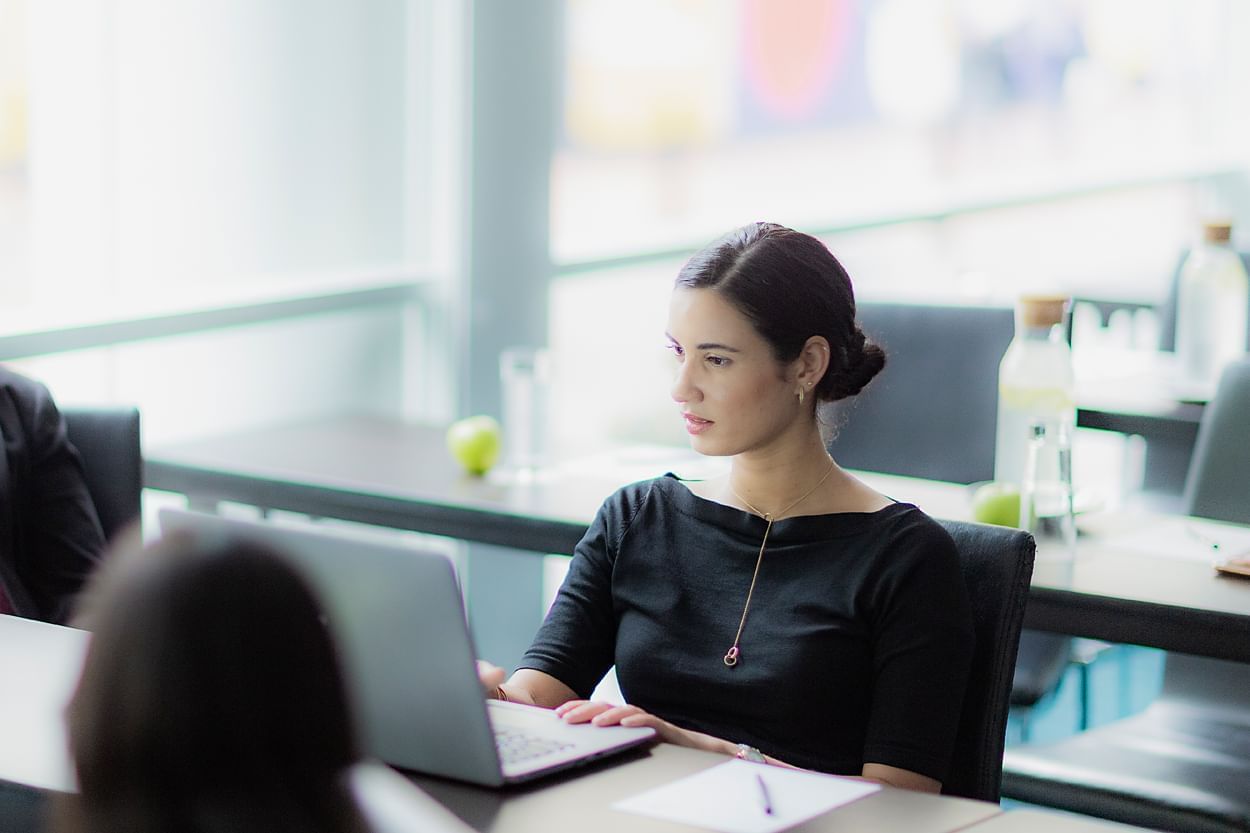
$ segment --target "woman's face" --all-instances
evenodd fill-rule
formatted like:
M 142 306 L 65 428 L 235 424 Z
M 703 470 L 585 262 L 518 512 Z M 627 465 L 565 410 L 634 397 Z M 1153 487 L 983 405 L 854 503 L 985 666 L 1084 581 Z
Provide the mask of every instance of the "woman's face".
M 713 289 L 678 288 L 672 294 L 667 334 L 676 360 L 676 376 L 670 393 L 680 407 L 694 450 L 706 455 L 726 456 L 762 449 L 792 428 L 804 413 L 797 400 L 797 383 L 790 369 L 778 363 L 770 346 L 745 316 Z

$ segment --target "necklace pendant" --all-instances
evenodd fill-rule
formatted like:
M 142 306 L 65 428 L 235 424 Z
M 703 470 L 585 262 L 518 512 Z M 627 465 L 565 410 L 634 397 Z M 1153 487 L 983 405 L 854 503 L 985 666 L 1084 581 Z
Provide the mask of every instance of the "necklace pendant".
M 734 667 L 738 662 L 740 653 L 739 648 L 735 645 L 726 653 L 723 659 L 724 664 L 728 667 Z

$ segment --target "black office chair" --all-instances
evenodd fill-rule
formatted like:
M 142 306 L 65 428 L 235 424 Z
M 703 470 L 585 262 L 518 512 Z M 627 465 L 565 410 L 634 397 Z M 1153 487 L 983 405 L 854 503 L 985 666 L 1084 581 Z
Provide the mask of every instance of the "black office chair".
M 1229 364 L 1223 372 L 1215 397 L 1208 405 L 1204 412 L 1185 484 L 1184 501 L 1186 514 L 1202 517 L 1239 523 L 1250 523 L 1250 358 Z
M 139 411 L 134 408 L 67 408 L 62 409 L 69 439 L 78 451 L 83 461 L 86 484 L 100 521 L 106 540 L 111 540 L 117 532 L 140 516 L 143 478 Z
M 1034 561 L 1035 545 L 1031 536 L 1020 530 L 956 521 L 941 521 L 957 545 L 960 564 L 972 604 L 976 644 L 951 767 L 943 787 L 943 794 L 996 802 L 999 798 L 1009 701 L 1018 644 Z
M 1172 654 L 1167 658 L 1162 695 L 1143 712 L 1054 744 L 1012 748 L 1005 757 L 1003 793 L 1011 798 L 1153 828 L 1188 833 L 1250 831 L 1250 665 Z M 1250 358 L 1228 366 L 1203 419 L 1185 488 L 1187 514 L 1250 524 Z
M 887 350 L 887 368 L 858 396 L 834 406 L 823 416 L 837 431 L 828 448 L 841 465 L 866 470 L 964 483 L 992 480 L 994 473 L 999 363 L 1014 335 L 1014 311 L 1009 308 L 867 302 L 857 304 L 857 319 L 870 338 Z M 1010 703 L 1025 726 L 1030 711 L 1058 688 L 1069 665 L 1073 643 L 1069 637 L 1025 631 L 1021 638 Z

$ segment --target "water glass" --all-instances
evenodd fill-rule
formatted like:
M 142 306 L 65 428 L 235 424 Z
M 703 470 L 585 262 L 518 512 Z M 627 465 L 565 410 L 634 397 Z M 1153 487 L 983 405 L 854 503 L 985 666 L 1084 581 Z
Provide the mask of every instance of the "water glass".
M 547 463 L 549 427 L 548 413 L 552 376 L 551 354 L 546 348 L 524 347 L 512 347 L 501 352 L 500 361 L 504 440 L 504 459 L 506 467 L 520 473 L 531 473 Z
M 1071 435 L 1062 422 L 1037 420 L 1029 424 L 1025 469 L 1021 489 L 1020 512 L 1020 527 L 1034 535 L 1038 545 L 1038 559 L 1071 560 L 1076 556 L 1076 528 L 1073 495 L 1071 456 Z

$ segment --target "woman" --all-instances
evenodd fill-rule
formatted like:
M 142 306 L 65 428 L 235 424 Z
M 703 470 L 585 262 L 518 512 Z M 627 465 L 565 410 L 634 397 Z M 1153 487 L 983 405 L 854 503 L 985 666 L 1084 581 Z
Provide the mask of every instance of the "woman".
M 121 552 L 111 559 L 89 589 L 83 625 L 94 632 L 82 677 L 68 708 L 69 737 L 81 791 L 58 804 L 54 830 L 79 833 L 180 833 L 315 831 L 342 833 L 365 830 L 344 775 L 358 757 L 335 651 L 311 591 L 286 563 L 261 545 L 239 540 L 169 535 L 149 550 Z
M 625 487 L 608 499 L 578 547 L 561 593 L 518 670 L 504 683 L 499 669 L 483 670 L 489 695 L 554 708 L 569 722 L 654 727 L 666 741 L 758 760 L 857 776 L 901 787 L 938 792 L 948 766 L 972 653 L 971 617 L 953 543 L 942 528 L 912 505 L 894 502 L 841 469 L 825 450 L 816 405 L 855 395 L 884 367 L 885 355 L 858 329 L 850 278 L 826 247 L 814 238 L 774 224 L 757 223 L 736 230 L 690 259 L 677 276 L 667 334 L 678 365 L 672 391 L 697 452 L 733 458 L 728 475 L 703 481 L 682 481 L 671 475 Z M 587 701 L 598 681 L 614 663 L 627 706 Z

